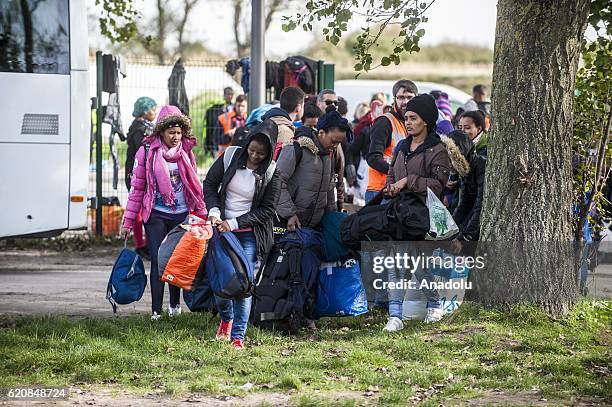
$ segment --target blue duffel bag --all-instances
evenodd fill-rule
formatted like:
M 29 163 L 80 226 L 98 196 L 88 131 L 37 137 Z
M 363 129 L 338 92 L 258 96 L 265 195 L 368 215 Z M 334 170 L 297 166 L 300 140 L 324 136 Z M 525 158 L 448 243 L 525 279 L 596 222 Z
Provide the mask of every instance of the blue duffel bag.
M 318 277 L 317 294 L 315 313 L 318 317 L 325 316 L 355 316 L 363 314 L 368 311 L 368 304 L 366 294 L 361 279 L 359 261 L 351 259 L 340 265 L 336 265 L 332 263 L 322 264 Z
M 248 259 L 240 242 L 232 232 L 227 232 L 219 233 L 216 228 L 213 231 L 213 235 L 209 242 L 208 250 L 205 259 L 205 272 L 211 288 L 214 293 L 222 298 L 231 299 L 240 299 L 249 297 L 252 293 L 254 275 L 253 266 Z
M 114 264 L 107 286 L 106 298 L 111 305 L 115 314 L 117 310 L 117 304 L 125 305 L 140 300 L 143 294 L 147 284 L 147 277 L 145 273 L 143 261 L 137 253 L 128 249 L 124 247 Z

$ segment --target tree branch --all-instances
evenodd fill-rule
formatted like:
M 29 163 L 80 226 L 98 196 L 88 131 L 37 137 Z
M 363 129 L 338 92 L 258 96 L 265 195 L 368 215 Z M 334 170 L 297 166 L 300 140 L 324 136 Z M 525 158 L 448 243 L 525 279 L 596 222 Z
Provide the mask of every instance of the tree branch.
M 183 16 L 179 23 L 177 27 L 178 35 L 178 52 L 179 56 L 183 57 L 184 45 L 184 33 L 185 27 L 189 17 L 190 13 L 193 8 L 198 2 L 200 0 L 183 0 L 183 6 L 184 11 Z
M 279 10 L 281 5 L 283 4 L 282 0 L 272 0 L 270 3 L 265 19 L 265 27 L 264 32 L 267 31 L 272 21 L 274 13 Z

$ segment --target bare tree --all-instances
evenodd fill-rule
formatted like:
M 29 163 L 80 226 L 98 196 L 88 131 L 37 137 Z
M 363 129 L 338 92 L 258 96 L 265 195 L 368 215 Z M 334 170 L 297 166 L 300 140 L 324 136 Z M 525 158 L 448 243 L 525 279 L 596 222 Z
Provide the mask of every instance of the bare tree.
M 233 0 L 234 14 L 233 24 L 234 38 L 236 46 L 236 51 L 239 58 L 246 56 L 250 51 L 250 15 L 248 12 L 245 16 L 243 13 L 246 4 L 245 0 Z M 274 14 L 287 6 L 292 0 L 281 1 L 283 0 L 271 0 L 267 2 L 268 6 L 266 12 L 264 33 L 267 31 L 273 19 Z M 240 27 L 244 27 L 244 32 L 242 35 Z
M 170 4 L 177 4 L 168 0 L 156 0 L 157 13 L 151 24 L 155 26 L 155 31 L 154 35 L 148 34 L 140 28 L 136 39 L 147 51 L 155 56 L 160 64 L 164 64 L 184 52 L 186 44 L 185 33 L 189 17 L 191 13 L 200 0 L 183 0 L 181 3 L 181 14 L 170 12 L 171 8 Z M 170 32 L 176 32 L 178 36 L 178 46 L 174 49 L 169 49 L 167 45 L 168 37 Z

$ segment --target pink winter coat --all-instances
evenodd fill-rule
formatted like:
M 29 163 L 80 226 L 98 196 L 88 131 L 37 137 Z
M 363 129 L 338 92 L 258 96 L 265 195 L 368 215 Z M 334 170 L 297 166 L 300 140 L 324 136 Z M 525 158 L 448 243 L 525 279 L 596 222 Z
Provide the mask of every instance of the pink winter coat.
M 131 187 L 125 212 L 124 219 L 124 227 L 128 228 L 132 228 L 138 213 L 141 213 L 143 222 L 147 222 L 150 216 L 154 203 L 155 195 L 153 169 L 153 161 L 154 157 L 149 149 L 146 161 L 146 170 L 145 167 L 145 147 L 141 145 L 135 156 L 135 161 L 131 181 Z M 206 209 L 195 211 L 190 206 L 190 211 L 201 217 L 206 217 L 207 213 Z M 196 169 L 195 157 L 192 151 L 189 154 L 192 166 Z M 188 188 L 188 184 L 183 184 L 184 188 Z
M 154 204 L 155 194 L 155 180 L 153 163 L 156 157 L 155 140 L 152 145 L 147 154 L 145 167 L 145 147 L 141 146 L 136 154 L 131 179 L 131 187 L 125 212 L 123 226 L 127 228 L 132 228 L 135 220 L 140 211 L 143 222 L 148 222 Z M 191 123 L 189 118 L 183 115 L 177 107 L 168 105 L 163 107 L 158 116 L 157 122 L 149 141 L 158 137 L 162 130 L 169 121 L 181 121 L 184 134 L 191 135 Z M 207 213 L 204 202 L 203 196 L 199 204 L 186 199 L 190 212 L 202 217 L 206 217 Z M 188 152 L 189 160 L 193 169 L 197 168 L 194 155 L 191 149 L 196 143 L 191 140 L 182 139 L 183 150 Z M 183 182 L 183 187 L 188 189 L 190 195 L 201 195 L 195 194 L 187 182 Z

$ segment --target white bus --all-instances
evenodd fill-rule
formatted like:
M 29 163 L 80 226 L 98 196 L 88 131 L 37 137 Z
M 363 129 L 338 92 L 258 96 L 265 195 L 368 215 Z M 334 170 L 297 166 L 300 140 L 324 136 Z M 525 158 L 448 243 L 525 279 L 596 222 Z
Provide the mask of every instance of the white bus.
M 0 238 L 16 236 L 50 236 L 58 234 L 67 229 L 81 229 L 87 226 L 87 198 L 90 128 L 90 111 L 88 65 L 88 44 L 86 0 L 0 0 Z

